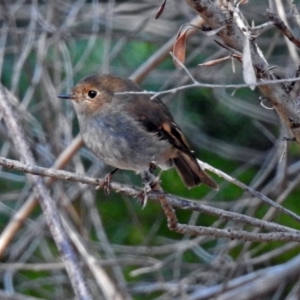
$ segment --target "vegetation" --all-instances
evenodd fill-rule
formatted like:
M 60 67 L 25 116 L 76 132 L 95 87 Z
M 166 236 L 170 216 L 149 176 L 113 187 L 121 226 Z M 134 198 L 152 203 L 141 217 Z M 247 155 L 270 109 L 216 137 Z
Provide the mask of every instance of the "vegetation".
M 74 299 L 74 294 L 80 299 L 296 299 L 299 292 L 300 259 L 299 252 L 300 231 L 299 160 L 300 127 L 299 122 L 299 41 L 296 35 L 299 30 L 300 18 L 296 1 L 200 1 L 198 7 L 193 7 L 195 1 L 169 1 L 161 6 L 157 1 L 54 1 L 1 1 L 0 67 L 1 71 L 0 102 L 0 245 L 0 299 Z M 188 191 L 174 169 L 163 172 L 160 183 L 165 193 L 151 192 L 146 206 L 143 210 L 136 198 L 142 187 L 140 176 L 129 171 L 120 171 L 114 175 L 109 196 L 95 186 L 112 168 L 105 165 L 83 146 L 74 109 L 69 101 L 56 98 L 58 94 L 67 92 L 83 77 L 95 73 L 109 73 L 133 79 L 152 95 L 160 97 L 167 105 L 186 136 L 191 147 L 220 187 L 219 191 L 213 191 L 203 185 Z M 176 210 L 177 223 L 170 206 Z

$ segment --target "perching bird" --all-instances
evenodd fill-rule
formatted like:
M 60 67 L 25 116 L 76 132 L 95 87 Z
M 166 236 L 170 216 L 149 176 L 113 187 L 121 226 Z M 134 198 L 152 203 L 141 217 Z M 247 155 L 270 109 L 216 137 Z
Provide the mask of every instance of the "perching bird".
M 86 146 L 105 163 L 119 169 L 132 170 L 139 173 L 149 170 L 149 166 L 154 163 L 163 170 L 168 169 L 174 166 L 186 186 L 190 188 L 203 183 L 217 190 L 219 185 L 201 169 L 194 155 L 191 151 L 184 136 L 167 108 L 159 98 L 150 99 L 149 95 L 141 94 L 131 94 L 125 92 L 142 92 L 141 88 L 131 80 L 110 75 L 92 75 L 81 80 L 73 89 L 71 94 L 58 96 L 59 98 L 72 99 L 79 121 L 80 131 Z

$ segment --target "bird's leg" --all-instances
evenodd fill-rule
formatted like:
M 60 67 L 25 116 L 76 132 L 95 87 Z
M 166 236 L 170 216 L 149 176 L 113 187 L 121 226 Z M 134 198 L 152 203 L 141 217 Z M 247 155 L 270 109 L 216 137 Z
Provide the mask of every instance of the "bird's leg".
M 152 175 L 153 174 L 157 166 L 156 165 L 155 161 L 151 161 L 149 164 L 149 171 Z
M 96 187 L 97 189 L 102 188 L 104 189 L 105 194 L 109 194 L 110 190 L 110 187 L 112 176 L 117 171 L 120 169 L 116 168 L 115 169 L 108 173 L 104 178 L 103 183 Z
M 149 184 L 152 190 L 156 191 L 160 191 L 162 190 L 160 186 L 160 179 L 159 181 L 162 171 L 162 169 L 159 173 L 158 176 L 156 176 L 154 175 L 154 171 L 157 167 L 155 162 L 153 161 L 151 161 L 149 165 L 149 172 L 151 175 L 151 181 L 150 179 Z
M 143 183 L 143 189 L 138 193 L 137 197 L 138 201 L 142 206 L 143 208 L 146 206 L 148 198 L 148 193 L 150 193 L 152 189 L 151 186 L 151 185 L 153 174 L 150 173 L 150 171 L 143 171 L 141 174 L 142 179 Z
M 149 170 L 142 172 L 141 175 L 143 182 L 144 186 L 142 191 L 137 195 L 138 201 L 143 207 L 143 208 L 146 206 L 148 198 L 148 194 L 152 191 L 161 191 L 161 187 L 160 187 L 158 178 L 154 175 L 154 171 L 156 168 L 156 164 L 152 160 L 149 165 Z

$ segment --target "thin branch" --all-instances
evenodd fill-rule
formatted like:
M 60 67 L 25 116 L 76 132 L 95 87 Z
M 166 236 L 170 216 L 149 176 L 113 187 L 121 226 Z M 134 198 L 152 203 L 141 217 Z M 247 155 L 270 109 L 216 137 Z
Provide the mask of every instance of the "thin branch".
M 247 274 L 231 280 L 224 284 L 225 283 L 204 289 L 198 289 L 189 295 L 189 300 L 219 299 L 225 300 L 233 299 L 241 299 L 241 295 L 243 295 L 242 299 L 260 299 L 265 293 L 274 289 L 282 282 L 283 278 L 289 282 L 293 277 L 298 277 L 300 272 L 300 255 L 281 265 L 270 267 Z
M 300 40 L 294 36 L 292 32 L 285 24 L 281 19 L 275 12 L 272 12 L 269 10 L 266 11 L 266 16 L 268 17 L 270 21 L 272 21 L 275 26 L 281 31 L 281 33 L 285 36 L 293 43 L 299 48 L 300 48 Z
M 19 230 L 23 223 L 38 203 L 38 200 L 35 193 L 32 193 L 27 200 L 21 207 L 18 211 L 14 216 L 10 222 L 2 231 L 0 237 L 0 257 L 4 256 L 3 255 L 5 250 L 15 235 L 18 230 Z M 74 138 L 70 145 L 63 151 L 57 159 L 52 168 L 63 168 L 70 161 L 73 156 L 83 144 L 83 140 L 79 134 L 78 136 Z M 49 186 L 53 183 L 54 179 L 50 177 L 45 180 L 45 185 Z
M 119 95 L 126 94 L 135 94 L 150 95 L 154 95 L 152 98 L 171 93 L 176 93 L 182 90 L 198 87 L 215 88 L 219 88 L 226 89 L 231 88 L 235 89 L 244 88 L 250 88 L 250 86 L 262 86 L 273 85 L 283 83 L 287 83 L 291 82 L 291 83 L 300 81 L 300 77 L 295 77 L 297 78 L 291 78 L 272 80 L 266 80 L 254 83 L 250 85 L 248 84 L 216 84 L 202 83 L 198 81 L 194 83 L 185 85 L 170 89 L 158 92 L 153 91 L 131 92 L 130 91 L 126 92 L 121 92 L 115 93 Z
M 285 213 L 293 218 L 299 222 L 300 220 L 300 216 L 299 216 L 295 213 L 283 207 L 261 193 L 255 190 L 241 182 L 229 175 L 225 173 L 220 170 L 217 170 L 206 163 L 202 162 L 198 160 L 198 161 L 203 168 L 211 171 L 230 182 L 236 185 L 258 198 L 265 202 L 276 209 L 277 209 Z
M 161 202 L 168 220 L 168 227 L 172 230 L 182 233 L 207 235 L 217 237 L 235 238 L 254 241 L 263 241 L 278 240 L 283 241 L 292 240 L 298 240 L 300 232 L 290 228 L 269 222 L 259 220 L 249 217 L 211 207 L 162 193 L 155 193 L 153 192 L 148 195 L 149 199 L 157 200 Z M 269 230 L 273 231 L 273 233 L 267 234 L 253 234 L 245 232 L 227 230 L 223 230 L 193 226 L 187 228 L 188 225 L 177 224 L 177 219 L 170 205 L 196 211 L 201 211 L 218 217 L 222 219 L 231 219 L 237 222 L 241 222 Z M 5 167 L 43 176 L 50 176 L 53 178 L 90 184 L 97 186 L 103 182 L 103 179 L 90 178 L 80 174 L 68 172 L 60 170 L 48 169 L 36 166 L 26 165 L 19 162 L 0 157 L 0 165 Z M 125 194 L 136 197 L 140 194 L 139 190 L 123 185 L 116 183 L 111 183 L 111 187 L 117 192 L 125 193 Z M 286 213 L 293 216 L 293 213 L 275 203 L 276 207 L 277 208 Z M 259 197 L 268 199 L 268 198 L 249 188 L 248 189 Z M 210 168 L 205 163 L 206 169 Z M 273 204 L 269 198 L 270 203 L 268 204 Z M 244 189 L 247 187 L 244 184 Z
M 85 300 L 92 299 L 87 288 L 85 278 L 79 265 L 79 260 L 61 223 L 55 202 L 50 196 L 45 186 L 39 177 L 30 175 L 29 173 L 28 178 L 33 185 L 37 194 L 39 195 L 40 204 L 43 210 L 50 230 L 54 240 L 64 259 L 67 271 L 75 293 L 79 299 Z M 14 138 L 15 148 L 20 151 L 20 155 L 25 162 L 30 164 L 34 164 L 34 159 L 24 138 L 23 133 L 13 114 L 7 95 L 5 88 L 0 84 L 0 106 L 2 113 L 10 133 Z
M 234 11 L 232 11 L 232 5 L 219 5 L 219 3 L 207 0 L 186 0 L 186 3 L 198 13 L 212 29 L 219 28 L 225 24 L 228 26 L 218 34 L 224 44 L 238 51 L 242 52 L 245 37 L 244 32 L 240 29 L 234 16 Z M 299 114 L 300 108 L 296 106 L 294 99 L 284 90 L 280 84 L 267 84 L 265 85 L 259 85 L 261 92 L 270 100 L 281 119 L 292 132 L 297 142 L 300 143 L 300 127 Z M 257 78 L 260 79 L 262 78 L 266 81 L 275 79 L 277 77 L 269 69 L 268 64 L 257 44 L 254 41 L 251 45 L 251 56 L 253 65 L 255 69 Z

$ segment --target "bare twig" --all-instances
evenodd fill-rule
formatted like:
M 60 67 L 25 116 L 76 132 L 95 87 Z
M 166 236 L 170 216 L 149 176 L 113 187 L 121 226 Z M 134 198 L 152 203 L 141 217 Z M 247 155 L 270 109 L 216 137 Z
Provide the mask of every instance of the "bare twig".
M 16 233 L 37 204 L 38 200 L 35 193 L 33 193 L 14 216 L 14 217 L 1 233 L 0 240 L 0 257 L 3 255 L 5 250 L 13 238 Z M 53 167 L 56 168 L 63 168 L 83 144 L 81 136 L 77 136 L 72 142 L 61 154 L 57 159 Z M 49 187 L 53 182 L 53 178 L 50 177 L 46 179 L 45 184 Z
M 123 92 L 115 93 L 120 95 L 124 94 L 136 94 L 153 95 L 153 98 L 156 97 L 166 94 L 172 93 L 173 94 L 186 89 L 194 88 L 199 87 L 210 88 L 227 89 L 231 88 L 236 89 L 250 87 L 250 84 L 212 84 L 204 83 L 197 81 L 194 83 L 185 85 L 159 92 L 151 91 L 133 92 L 127 91 L 129 92 Z M 251 86 L 258 86 L 258 87 L 283 83 L 287 83 L 291 82 L 291 83 L 300 81 L 300 77 L 296 77 L 298 78 L 291 78 L 272 80 L 266 80 L 258 82 L 251 84 Z
M 282 33 L 285 36 L 293 43 L 299 48 L 300 46 L 300 40 L 294 36 L 290 29 L 289 29 L 276 13 L 269 10 L 267 10 L 266 13 L 267 16 Z
M 86 300 L 91 299 L 90 294 L 87 288 L 82 271 L 79 265 L 77 256 L 74 251 L 70 243 L 70 241 L 63 227 L 57 211 L 57 208 L 54 201 L 50 196 L 46 188 L 39 177 L 30 175 L 27 176 L 32 183 L 39 197 L 40 204 L 44 212 L 49 228 L 56 243 L 64 259 L 69 276 L 76 294 L 79 299 Z M 25 162 L 30 164 L 34 164 L 34 160 L 32 155 L 25 140 L 21 129 L 15 118 L 11 109 L 5 89 L 1 84 L 0 86 L 0 107 L 3 113 L 7 125 L 11 134 L 14 138 L 15 148 L 20 150 L 20 155 Z
M 231 213 L 215 208 L 210 208 L 204 205 L 200 205 L 192 202 L 171 196 L 159 193 L 151 193 L 147 196 L 151 199 L 156 199 L 160 201 L 168 220 L 168 227 L 172 230 L 185 234 L 194 234 L 207 236 L 222 237 L 233 239 L 238 239 L 256 241 L 269 241 L 273 240 L 288 241 L 298 241 L 300 238 L 299 232 L 276 224 L 268 223 L 269 222 L 263 223 L 259 220 L 253 221 L 249 218 L 238 217 L 238 214 Z M 253 234 L 242 231 L 226 230 L 221 230 L 213 228 L 207 228 L 203 227 L 178 224 L 176 216 L 170 204 L 186 209 L 197 210 L 217 216 L 223 219 L 231 219 L 262 228 L 274 230 L 279 232 L 267 234 Z M 0 164 L 6 167 L 45 176 L 50 176 L 54 178 L 65 180 L 75 181 L 98 186 L 103 181 L 101 180 L 87 177 L 82 175 L 59 170 L 49 169 L 24 164 L 4 158 L 0 157 Z M 127 186 L 114 183 L 110 184 L 117 192 L 121 192 L 133 196 L 139 195 L 140 191 Z M 269 199 L 268 203 L 288 214 L 293 216 L 293 213 L 287 210 L 276 203 L 272 203 Z M 246 188 L 254 194 L 263 199 L 268 198 L 247 187 L 246 185 L 243 185 L 244 190 Z M 230 178 L 232 182 L 236 181 L 232 178 Z M 205 169 L 209 169 L 207 164 Z
M 290 97 L 280 85 L 273 84 L 271 85 L 261 85 L 260 88 L 261 92 L 270 100 L 283 122 L 289 127 L 295 137 L 297 142 L 300 143 L 300 132 L 299 109 L 296 105 L 294 99 Z M 224 19 L 224 10 L 227 10 L 228 15 L 233 15 L 233 12 L 228 8 L 219 6 L 218 3 L 205 0 L 198 1 L 190 0 L 186 0 L 187 4 L 193 8 L 206 22 L 213 29 L 223 26 L 226 22 Z M 219 32 L 219 35 L 225 44 L 241 52 L 244 44 L 244 35 L 233 16 L 227 20 L 227 28 Z M 254 42 L 251 47 L 251 56 L 253 65 L 256 71 L 257 79 L 262 78 L 267 81 L 272 80 L 277 77 L 268 69 L 267 63 L 261 51 Z

